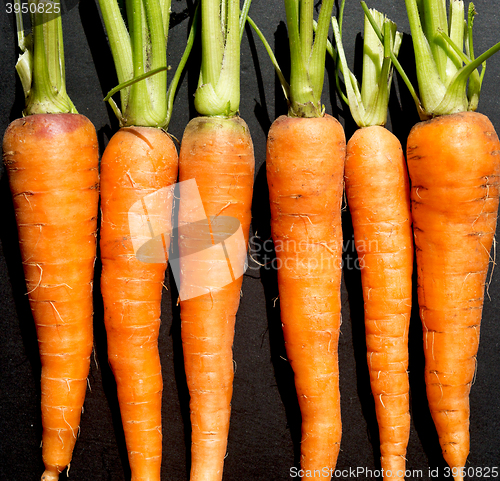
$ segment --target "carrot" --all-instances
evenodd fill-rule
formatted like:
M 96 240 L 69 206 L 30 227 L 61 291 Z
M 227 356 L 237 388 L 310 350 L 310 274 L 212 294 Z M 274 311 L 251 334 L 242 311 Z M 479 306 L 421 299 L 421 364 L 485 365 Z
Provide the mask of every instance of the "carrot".
M 233 363 L 232 348 L 235 326 L 235 318 L 239 305 L 249 232 L 254 174 L 254 151 L 249 129 L 238 115 L 240 91 L 240 42 L 250 1 L 245 2 L 240 18 L 239 1 L 201 0 L 202 61 L 199 87 L 195 94 L 195 106 L 201 116 L 191 120 L 184 131 L 179 158 L 179 182 L 195 183 L 195 189 L 181 187 L 179 214 L 179 258 L 181 333 L 186 377 L 190 397 L 191 439 L 191 458 L 190 481 L 214 481 L 222 479 L 229 427 L 233 379 Z M 234 234 L 233 240 L 227 239 Z
M 248 20 L 263 42 L 275 67 L 289 105 L 288 115 L 275 120 L 268 133 L 266 160 L 266 168 L 271 210 L 271 232 L 277 254 L 278 284 L 282 325 L 287 355 L 293 371 L 302 421 L 300 470 L 296 471 L 300 477 L 330 479 L 334 472 L 340 448 L 342 426 L 340 412 L 338 345 L 341 316 L 340 294 L 342 241 L 341 212 L 345 155 L 345 134 L 339 122 L 325 113 L 321 101 L 329 24 L 334 1 L 323 1 L 314 37 L 314 3 L 307 0 L 299 2 L 285 0 L 291 58 L 290 84 L 287 83 L 266 40 L 253 22 Z
M 176 85 L 193 41 L 192 34 L 183 58 L 167 93 L 166 64 L 166 35 L 169 23 L 170 3 L 153 0 L 138 0 L 127 4 L 130 36 L 115 0 L 101 0 L 100 4 L 120 84 L 107 95 L 122 126 L 107 145 L 101 161 L 101 236 L 100 243 L 102 264 L 101 289 L 104 305 L 104 316 L 108 345 L 108 360 L 115 377 L 132 481 L 159 481 L 162 461 L 162 435 L 161 406 L 163 385 L 158 347 L 162 291 L 170 246 L 173 187 L 177 179 L 178 157 L 172 138 L 162 129 L 168 126 Z M 113 101 L 111 95 L 120 90 L 121 110 Z M 147 38 L 143 31 L 143 10 L 147 15 Z
M 485 285 L 498 210 L 500 163 L 498 159 L 500 144 L 492 123 L 484 116 L 474 112 L 477 106 L 484 70 L 480 75 L 477 69 L 489 56 L 500 49 L 499 43 L 475 60 L 472 44 L 472 23 L 475 12 L 473 5 L 469 7 L 467 29 L 463 28 L 464 6 L 462 1 L 451 2 L 449 29 L 444 1 L 425 1 L 418 12 L 416 1 L 408 0 L 406 5 L 412 31 L 421 100 L 420 109 L 422 122 L 413 127 L 407 142 L 407 158 L 412 186 L 411 193 L 418 276 L 418 298 L 423 331 L 427 398 L 445 460 L 448 464 L 455 481 L 464 479 L 464 468 L 469 451 L 469 395 L 475 372 Z M 425 22 L 426 30 L 422 29 L 419 16 L 431 11 L 440 13 L 435 22 Z M 467 55 L 455 48 L 465 43 Z
M 170 138 L 160 129 L 148 127 L 124 127 L 113 136 L 105 150 L 101 163 L 101 238 L 100 242 L 102 266 L 101 291 L 104 300 L 105 318 L 108 346 L 108 359 L 115 377 L 132 478 L 139 480 L 160 479 L 162 444 L 161 409 L 162 389 L 162 379 L 158 345 L 158 337 L 160 325 L 161 299 L 170 239 L 168 235 L 161 236 L 160 250 L 153 245 L 149 260 L 134 254 L 134 242 L 144 242 L 143 238 L 129 228 L 129 212 L 135 204 L 146 205 L 145 210 L 152 225 L 163 225 L 168 229 L 170 222 L 171 198 L 153 197 L 155 193 L 175 183 L 177 176 L 177 151 Z
M 301 469 L 312 477 L 326 477 L 335 466 L 340 447 L 341 429 L 338 359 L 337 349 L 341 315 L 340 289 L 342 240 L 341 211 L 345 141 L 343 129 L 334 118 L 327 115 L 317 118 L 298 118 L 282 116 L 273 123 L 268 135 L 266 166 L 270 196 L 272 233 L 278 260 L 278 280 L 281 316 L 288 360 L 294 372 L 296 389 L 302 416 Z
M 409 438 L 410 428 L 408 362 L 408 335 L 412 304 L 413 238 L 411 223 L 409 185 L 406 163 L 400 141 L 385 128 L 392 72 L 389 51 L 398 52 L 402 36 L 396 33 L 396 26 L 376 10 L 370 10 L 365 16 L 363 70 L 361 92 L 348 68 L 343 49 L 340 30 L 334 18 L 334 30 L 338 53 L 339 65 L 345 80 L 348 106 L 359 128 L 348 141 L 345 171 L 345 185 L 348 206 L 351 214 L 363 290 L 368 368 L 379 429 L 382 474 L 384 479 L 403 478 L 406 468 L 405 456 Z M 377 37 L 370 20 L 384 33 L 384 45 Z
M 411 311 L 413 252 L 408 178 L 404 156 L 399 140 L 385 128 L 378 126 L 360 128 L 348 141 L 345 175 L 347 199 L 352 218 L 355 242 L 360 265 L 365 311 L 365 323 L 368 365 L 379 430 L 381 457 L 381 466 L 384 471 L 384 479 L 404 478 L 406 448 L 408 444 L 410 429 L 408 365 L 408 334 Z
M 181 192 L 181 204 L 179 215 L 181 234 L 179 245 L 181 281 L 181 308 L 181 330 L 186 377 L 190 395 L 191 425 L 191 480 L 222 479 L 223 465 L 227 447 L 233 379 L 233 364 L 232 347 L 234 335 L 236 314 L 238 309 L 242 284 L 242 267 L 244 262 L 250 223 L 254 165 L 253 146 L 248 128 L 243 120 L 237 117 L 229 119 L 199 117 L 190 122 L 184 132 L 179 159 L 180 182 L 195 179 L 211 231 L 217 233 L 213 246 L 235 232 L 232 228 L 235 218 L 239 222 L 245 242 L 236 257 L 230 258 L 231 272 L 228 272 L 228 262 L 225 256 L 215 256 L 212 250 L 208 251 L 201 257 L 190 257 L 189 253 L 205 238 L 195 230 L 190 230 L 188 223 L 193 212 L 193 203 Z M 230 274 L 230 282 L 220 287 L 219 277 Z M 202 295 L 196 295 L 201 287 Z
M 412 182 L 412 201 L 419 282 L 419 304 L 424 336 L 425 376 L 429 406 L 438 434 L 444 457 L 451 468 L 455 479 L 463 479 L 462 473 L 469 451 L 469 394 L 475 373 L 485 284 L 493 239 L 496 227 L 500 182 L 499 141 L 491 122 L 483 115 L 473 112 L 464 112 L 440 117 L 419 124 L 412 129 L 407 144 L 408 163 Z
M 78 114 L 66 93 L 60 15 L 36 15 L 32 17 L 34 46 L 25 45 L 22 19 L 18 14 L 19 46 L 24 52 L 17 66 L 22 79 L 27 101 L 24 118 L 13 121 L 6 130 L 3 140 L 4 158 L 13 199 L 28 297 L 36 327 L 41 365 L 42 455 L 45 467 L 42 480 L 55 481 L 70 463 L 77 436 L 86 391 L 93 340 L 92 325 L 92 291 L 96 245 L 96 224 L 98 205 L 98 148 L 95 128 L 87 118 Z

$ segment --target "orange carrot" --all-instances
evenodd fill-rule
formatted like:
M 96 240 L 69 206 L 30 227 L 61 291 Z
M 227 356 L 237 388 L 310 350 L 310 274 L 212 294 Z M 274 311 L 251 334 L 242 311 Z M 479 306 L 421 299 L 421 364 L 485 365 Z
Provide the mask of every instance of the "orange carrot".
M 101 164 L 102 185 L 101 192 L 101 257 L 103 266 L 101 281 L 108 346 L 108 359 L 115 377 L 132 481 L 157 481 L 161 480 L 162 446 L 161 405 L 163 385 L 158 347 L 162 291 L 172 230 L 171 222 L 174 185 L 177 179 L 178 157 L 176 148 L 171 138 L 164 130 L 168 125 L 177 84 L 193 43 L 194 33 L 190 33 L 186 49 L 167 92 L 166 59 L 166 43 L 170 14 L 170 1 L 161 3 L 156 0 L 135 0 L 127 2 L 128 30 L 116 0 L 100 0 L 101 11 L 107 31 L 120 85 L 111 91 L 106 98 L 119 91 L 121 96 L 121 109 L 110 99 L 122 127 L 111 139 L 104 152 Z
M 29 299 L 36 327 L 42 368 L 41 382 L 42 398 L 43 449 L 42 454 L 45 466 L 43 481 L 57 480 L 59 475 L 70 462 L 79 430 L 79 425 L 86 389 L 93 341 L 92 324 L 92 295 L 93 269 L 96 252 L 96 226 L 98 199 L 98 149 L 95 129 L 89 120 L 78 114 L 37 114 L 13 121 L 5 133 L 3 142 L 4 160 L 8 172 L 18 227 L 20 246 Z
M 69 466 L 78 434 L 87 384 L 93 340 L 93 300 L 92 293 L 95 261 L 99 187 L 97 138 L 94 126 L 86 117 L 78 114 L 66 91 L 62 29 L 60 6 L 56 0 L 50 14 L 36 2 L 32 5 L 37 13 L 31 14 L 32 30 L 30 41 L 25 38 L 21 10 L 16 13 L 18 46 L 22 52 L 16 65 L 23 87 L 26 103 L 22 118 L 12 122 L 6 130 L 3 141 L 3 153 L 13 199 L 28 297 L 36 328 L 42 369 L 41 378 L 42 455 L 45 467 L 42 481 L 57 481 L 61 472 Z
M 455 479 L 462 479 L 462 473 L 469 451 L 469 394 L 475 373 L 485 284 L 491 249 L 496 227 L 499 200 L 500 178 L 499 141 L 491 122 L 484 116 L 473 111 L 439 117 L 416 125 L 410 133 L 407 146 L 408 162 L 412 183 L 411 192 L 419 284 L 418 297 L 424 337 L 425 373 L 429 406 L 439 437 L 445 459 L 451 468 Z
M 341 212 L 345 150 L 345 136 L 341 125 L 333 118 L 327 115 L 319 118 L 296 118 L 282 116 L 275 121 L 269 131 L 266 162 L 271 208 L 271 226 L 278 259 L 278 279 L 281 315 L 288 359 L 294 371 L 296 388 L 302 416 L 301 467 L 308 476 L 329 479 L 339 452 L 341 436 L 339 378 L 337 349 L 341 316 L 340 292 L 342 239 Z
M 345 173 L 346 193 L 352 220 L 361 273 L 365 311 L 365 323 L 368 364 L 380 435 L 381 462 L 385 479 L 404 477 L 406 448 L 408 443 L 410 427 L 408 365 L 408 334 L 411 312 L 413 249 L 408 178 L 406 164 L 399 140 L 385 128 L 378 126 L 360 128 L 348 141 Z
M 418 277 L 418 297 L 423 333 L 427 398 L 444 457 L 455 481 L 462 481 L 466 473 L 465 465 L 469 451 L 469 394 L 475 372 L 485 285 L 493 239 L 496 229 L 500 182 L 499 140 L 492 124 L 484 115 L 476 113 L 483 75 L 477 70 L 489 57 L 500 49 L 500 42 L 475 59 L 472 38 L 472 27 L 475 8 L 470 3 L 465 30 L 463 1 L 451 1 L 449 20 L 446 14 L 446 3 L 442 0 L 428 0 L 417 4 L 416 0 L 405 0 L 412 33 L 420 95 L 416 100 L 422 121 L 411 129 L 407 143 L 407 155 L 411 184 L 411 194 Z M 434 22 L 421 22 L 437 11 Z M 464 45 L 465 52 L 456 51 Z
M 186 378 L 190 396 L 191 444 L 190 481 L 221 481 L 223 474 L 224 459 L 226 455 L 234 372 L 232 354 L 236 313 L 238 309 L 248 243 L 255 164 L 252 139 L 246 123 L 238 116 L 240 95 L 240 43 L 250 2 L 245 0 L 241 13 L 239 0 L 202 0 L 200 4 L 202 57 L 199 86 L 195 94 L 195 106 L 200 116 L 190 121 L 183 134 L 179 158 L 180 201 L 179 212 L 179 254 L 178 275 L 180 283 L 181 332 Z
M 231 255 L 214 256 L 214 249 L 199 250 L 199 246 L 206 248 L 207 237 L 200 233 L 198 224 L 190 224 L 196 211 L 196 196 L 189 197 L 181 191 L 179 248 L 181 281 L 181 329 L 186 377 L 190 395 L 192 439 L 191 481 L 222 479 L 223 465 L 226 453 L 233 379 L 233 365 L 232 350 L 236 313 L 239 305 L 242 275 L 251 218 L 251 207 L 254 172 L 254 160 L 253 145 L 248 128 L 242 119 L 235 117 L 229 119 L 200 117 L 191 120 L 184 132 L 179 159 L 179 182 L 195 179 L 215 246 L 234 233 L 234 221 L 240 224 L 245 244 Z M 223 286 L 219 279 L 229 278 L 229 283 Z M 196 257 L 188 255 L 198 251 Z
M 177 151 L 170 137 L 160 129 L 144 127 L 127 127 L 117 132 L 109 142 L 101 160 L 101 238 L 100 242 L 102 263 L 101 290 L 104 299 L 105 319 L 108 343 L 108 359 L 116 379 L 119 403 L 133 480 L 160 480 L 162 444 L 161 413 L 162 380 L 157 341 L 159 332 L 161 296 L 168 257 L 171 203 L 173 198 L 157 194 L 176 182 L 177 176 Z M 158 245 L 148 232 L 135 232 L 129 221 L 130 210 L 141 212 L 155 231 L 156 226 L 164 227 L 157 234 Z M 151 250 L 140 256 L 135 247 L 148 240 L 153 243 Z
M 363 71 L 361 89 L 348 68 L 343 49 L 340 29 L 337 22 L 333 19 L 335 37 L 338 50 L 339 66 L 345 80 L 346 92 L 345 99 L 359 128 L 348 142 L 345 169 L 345 184 L 347 201 L 351 216 L 362 281 L 368 367 L 379 430 L 382 472 L 384 479 L 404 479 L 406 468 L 406 453 L 410 430 L 408 363 L 408 335 L 412 304 L 413 238 L 411 223 L 409 185 L 406 163 L 400 141 L 383 126 L 386 122 L 392 71 L 390 52 L 397 56 L 402 36 L 396 30 L 396 25 L 375 9 L 365 12 Z M 384 32 L 383 44 L 376 34 L 375 28 Z
M 340 448 L 342 426 L 340 414 L 338 347 L 341 317 L 340 297 L 342 240 L 341 210 L 345 156 L 345 133 L 339 122 L 325 113 L 321 100 L 329 26 L 334 1 L 326 0 L 322 2 L 315 34 L 314 29 L 314 2 L 285 0 L 291 60 L 290 85 L 286 82 L 269 45 L 256 26 L 250 21 L 269 53 L 288 101 L 288 116 L 282 116 L 275 120 L 268 133 L 266 160 L 266 167 L 271 209 L 271 231 L 277 255 L 278 283 L 282 325 L 287 355 L 294 373 L 295 385 L 302 418 L 300 470 L 295 472 L 301 477 L 330 479 L 334 472 Z

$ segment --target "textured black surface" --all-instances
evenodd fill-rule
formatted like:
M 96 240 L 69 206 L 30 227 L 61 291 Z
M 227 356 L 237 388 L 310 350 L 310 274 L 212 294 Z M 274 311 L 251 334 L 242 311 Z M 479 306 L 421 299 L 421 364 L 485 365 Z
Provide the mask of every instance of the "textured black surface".
M 270 267 L 259 269 L 253 263 L 245 276 L 234 344 L 236 370 L 230 433 L 224 480 L 284 481 L 290 478 L 290 468 L 296 464 L 300 447 L 300 417 L 294 391 L 292 373 L 286 360 L 280 324 L 275 271 Z M 37 480 L 42 472 L 39 380 L 40 374 L 36 337 L 25 293 L 14 216 L 4 167 L 0 171 L 0 330 L 2 341 L 0 349 L 0 480 Z M 343 437 L 337 468 L 343 471 L 343 479 L 376 479 L 365 470 L 378 470 L 378 436 L 366 364 L 361 291 L 358 272 L 351 268 L 355 256 L 348 241 L 342 294 L 343 321 L 339 347 L 341 382 Z M 97 269 L 95 300 L 95 348 L 81 428 L 70 471 L 70 479 L 81 481 L 119 481 L 130 479 L 113 378 L 106 360 L 106 345 Z M 116 84 L 111 57 L 94 0 L 83 0 L 63 17 L 68 92 L 80 113 L 87 115 L 96 126 L 102 151 L 118 124 L 101 98 Z M 259 39 L 248 29 L 242 43 L 241 115 L 249 125 L 254 141 L 257 162 L 252 231 L 264 242 L 270 236 L 268 196 L 265 174 L 265 137 L 273 119 L 286 111 L 286 104 L 271 65 Z M 467 463 L 470 468 L 500 466 L 500 331 L 497 326 L 500 303 L 500 271 L 493 273 L 485 303 L 476 380 L 471 393 L 471 452 Z M 164 447 L 162 480 L 187 481 L 189 461 L 189 411 L 180 340 L 180 325 L 175 288 L 170 277 L 170 290 L 164 292 L 162 323 L 159 341 L 164 377 L 163 414 Z M 423 375 L 422 334 L 417 314 L 412 319 L 410 338 L 411 352 L 412 425 L 406 467 L 415 473 L 406 479 L 448 479 L 443 476 L 444 463 L 426 404 Z M 3 2 L 0 13 L 0 130 L 20 114 L 23 105 L 22 90 L 13 70 L 17 55 L 13 16 L 6 13 Z M 286 73 L 288 61 L 288 49 L 282 0 L 254 0 L 250 12 L 267 37 Z M 176 101 L 169 131 L 179 140 L 189 119 L 195 114 L 191 97 L 198 81 L 199 48 L 188 65 Z M 480 53 L 500 39 L 497 26 L 500 20 L 498 1 L 477 0 L 475 50 Z M 390 104 L 390 125 L 403 143 L 412 125 L 418 120 L 411 98 L 398 79 Z M 489 116 L 495 126 L 500 129 L 498 85 L 500 81 L 500 55 L 489 60 L 479 111 Z M 345 49 L 351 66 L 359 60 L 363 13 L 357 1 L 348 1 L 344 26 Z M 169 60 L 175 68 L 183 48 L 188 26 L 186 0 L 172 0 L 174 25 L 169 36 Z M 353 133 L 353 123 L 333 92 L 332 62 L 328 61 L 323 100 L 327 111 L 345 124 L 347 138 Z M 368 4 L 387 13 L 407 35 L 409 31 L 403 1 L 378 0 Z M 400 59 L 411 73 L 411 40 L 406 34 Z M 349 215 L 344 212 L 345 241 L 352 240 Z M 439 477 L 429 475 L 430 469 L 439 469 Z M 477 475 L 468 479 L 484 479 Z

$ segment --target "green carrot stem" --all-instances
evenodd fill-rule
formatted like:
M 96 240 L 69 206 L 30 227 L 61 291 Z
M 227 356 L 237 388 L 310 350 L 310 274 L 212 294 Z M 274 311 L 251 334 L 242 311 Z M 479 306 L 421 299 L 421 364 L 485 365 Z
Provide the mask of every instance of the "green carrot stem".
M 104 21 L 114 62 L 116 72 L 119 84 L 133 78 L 134 71 L 132 59 L 132 48 L 129 34 L 123 18 L 118 4 L 116 0 L 99 0 L 99 5 Z M 125 111 L 128 101 L 130 89 L 120 89 L 121 107 L 121 111 Z
M 167 93 L 167 112 L 166 125 L 168 125 L 170 120 L 176 91 L 177 91 L 177 87 L 193 46 L 198 28 L 199 20 L 199 9 L 197 5 L 187 41 L 185 49 L 169 87 Z
M 166 128 L 168 115 L 167 88 L 167 67 L 166 50 L 171 0 L 125 0 L 127 17 L 128 31 L 117 0 L 99 0 L 102 14 L 106 28 L 118 78 L 119 86 L 111 92 L 120 91 L 121 101 L 121 109 L 107 96 L 122 126 L 131 125 Z
M 314 44 L 312 50 L 309 72 L 311 80 L 313 92 L 320 92 L 320 98 L 324 81 L 325 67 L 326 44 L 327 44 L 331 14 L 334 2 L 333 0 L 324 0 L 320 11 Z
M 289 115 L 297 117 L 317 117 L 322 115 L 321 108 L 321 104 L 317 102 L 311 86 L 308 76 L 306 56 L 311 52 L 303 52 L 299 26 L 299 6 L 304 7 L 300 0 L 285 0 L 285 6 L 288 30 L 290 49 L 291 62 L 290 75 L 290 92 Z
M 418 112 L 421 117 L 425 116 L 421 103 L 416 91 L 411 82 L 394 53 L 390 52 L 392 64 L 394 65 L 394 67 L 398 72 L 408 89 L 413 99 Z M 379 28 L 372 16 L 366 4 L 366 2 L 362 1 L 361 5 L 364 11 L 366 17 L 369 21 L 377 36 L 382 43 L 383 41 L 383 37 L 382 33 Z
M 126 81 L 118 85 L 108 92 L 108 93 L 103 100 L 106 102 L 110 100 L 112 96 L 118 92 L 131 86 L 132 85 L 150 77 L 166 70 L 167 70 L 167 67 L 161 67 L 154 70 L 149 71 L 143 74 Z
M 450 4 L 450 12 L 448 20 L 445 12 L 446 0 L 405 0 L 411 29 L 417 67 L 417 77 L 422 107 L 421 118 L 426 118 L 477 109 L 484 69 L 483 68 L 480 76 L 476 69 L 500 48 L 500 44 L 495 45 L 478 58 L 474 58 L 472 38 L 472 26 L 475 10 L 473 4 L 469 6 L 467 20 L 464 19 L 464 6 L 462 0 L 453 0 Z M 471 62 L 466 61 L 462 49 L 464 43 Z M 439 12 L 439 19 L 435 19 Z M 443 32 L 448 32 L 446 36 Z
M 338 66 L 344 77 L 347 101 L 354 120 L 359 127 L 365 127 L 386 124 L 390 88 L 392 79 L 392 69 L 391 54 L 396 57 L 398 55 L 402 39 L 402 35 L 396 30 L 396 25 L 381 13 L 375 10 L 369 10 L 370 20 L 365 13 L 364 30 L 363 59 L 363 67 L 361 87 L 360 91 L 357 80 L 348 67 L 343 47 L 340 29 L 336 19 L 332 17 L 332 22 L 338 55 Z M 379 38 L 372 25 L 376 26 L 378 30 L 383 32 L 382 42 Z
M 468 80 L 473 72 L 490 57 L 497 52 L 500 51 L 500 42 L 499 42 L 475 59 L 460 69 L 451 81 L 449 86 L 443 99 L 436 109 L 436 115 L 443 115 L 455 113 L 463 111 L 458 109 L 462 106 L 457 104 L 457 99 L 462 98 L 462 102 L 467 105 L 466 110 L 472 110 L 472 106 L 464 95 Z M 477 99 L 474 104 L 474 107 L 477 107 L 479 92 L 477 94 Z
M 313 35 L 314 22 L 313 18 L 314 8 L 314 2 L 307 0 L 285 0 L 285 6 L 289 37 L 291 61 L 290 84 L 289 115 L 297 117 L 320 117 L 324 115 L 324 109 L 321 103 L 321 97 L 324 79 L 325 60 L 329 22 L 333 7 L 333 0 L 324 0 L 321 6 L 316 33 L 312 41 Z
M 303 53 L 306 53 L 311 51 L 313 43 L 313 32 L 314 10 L 314 0 L 302 0 L 299 7 L 299 18 L 300 46 Z
M 166 117 L 167 101 L 166 97 L 167 83 L 165 34 L 163 28 L 161 8 L 158 0 L 127 0 L 127 13 L 129 20 L 129 25 L 133 59 L 134 77 L 138 77 L 150 70 L 165 68 L 155 75 L 131 85 L 129 102 L 124 113 L 125 124 L 155 127 L 163 127 Z
M 76 109 L 66 92 L 62 27 L 59 2 L 54 0 L 51 14 L 46 12 L 44 0 L 30 0 L 30 12 L 35 12 L 30 15 L 32 27 L 32 32 L 29 36 L 25 36 L 21 8 L 17 9 L 16 22 L 18 45 L 22 53 L 16 65 L 16 70 L 22 82 L 26 103 L 23 115 L 47 113 L 76 113 Z M 21 6 L 20 1 L 15 0 L 16 5 Z
M 201 0 L 202 10 L 202 63 L 201 68 L 203 75 L 203 82 L 216 86 L 221 72 L 224 52 L 224 41 L 222 29 L 222 21 L 220 17 L 220 12 L 221 6 L 219 1 L 211 1 Z
M 162 24 L 164 33 L 165 43 L 165 50 L 167 50 L 168 40 L 168 36 L 170 25 L 171 4 L 171 0 L 160 0 L 160 4 Z
M 248 17 L 248 14 L 251 3 L 251 0 L 245 0 L 240 15 L 239 29 L 240 33 L 240 45 L 242 39 L 245 27 L 245 24 Z
M 243 18 L 247 16 L 250 0 L 246 1 L 240 18 L 239 0 L 201 0 L 202 29 L 202 58 L 199 85 L 195 95 L 195 107 L 200 115 L 231 117 L 238 113 L 240 100 L 240 43 Z
M 469 100 L 469 110 L 476 110 L 478 104 L 482 82 L 486 71 L 486 62 L 483 62 L 480 75 L 477 69 L 473 71 L 469 78 L 469 82 L 467 91 L 467 95 Z M 467 25 L 465 46 L 467 54 L 471 60 L 475 59 L 474 53 L 472 29 L 473 29 L 474 18 L 476 14 L 476 10 L 471 2 L 468 9 L 468 20 Z

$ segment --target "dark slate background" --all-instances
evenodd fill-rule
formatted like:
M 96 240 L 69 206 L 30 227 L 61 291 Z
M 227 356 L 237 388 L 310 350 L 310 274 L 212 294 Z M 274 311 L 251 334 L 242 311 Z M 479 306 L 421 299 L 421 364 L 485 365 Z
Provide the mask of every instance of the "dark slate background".
M 280 324 L 275 271 L 251 263 L 244 280 L 234 343 L 235 377 L 228 451 L 223 480 L 285 481 L 290 478 L 290 468 L 297 464 L 300 447 L 300 417 L 294 390 L 292 372 L 286 360 Z M 4 166 L 0 169 L 0 316 L 2 344 L 0 351 L 0 480 L 38 480 L 43 470 L 40 447 L 41 432 L 39 383 L 40 369 L 35 332 L 25 292 L 14 217 Z M 343 293 L 343 321 L 339 347 L 343 430 L 342 446 L 337 466 L 345 479 L 375 479 L 375 474 L 366 471 L 379 469 L 378 436 L 366 365 L 360 273 L 352 267 L 355 259 L 348 210 L 343 215 L 346 245 Z M 95 346 L 84 413 L 69 476 L 76 481 L 122 481 L 130 478 L 113 377 L 106 359 L 106 343 L 97 269 L 95 300 Z M 95 0 L 72 1 L 73 8 L 63 16 L 68 91 L 77 109 L 95 124 L 102 150 L 118 124 L 102 98 L 117 82 Z M 255 143 L 256 173 L 252 232 L 260 237 L 260 248 L 269 247 L 269 212 L 265 170 L 265 139 L 272 120 L 286 112 L 286 104 L 267 54 L 256 35 L 247 30 L 242 42 L 241 116 L 248 122 Z M 500 271 L 493 272 L 485 303 L 477 375 L 471 394 L 471 451 L 467 466 L 470 470 L 500 466 L 500 331 L 497 326 L 500 303 Z M 179 318 L 175 287 L 170 277 L 169 290 L 164 292 L 162 322 L 159 341 L 164 381 L 163 412 L 164 449 L 162 479 L 170 481 L 188 480 L 189 465 L 189 425 L 188 396 L 183 368 Z M 417 314 L 412 319 L 410 338 L 411 366 L 412 424 L 407 456 L 408 479 L 446 479 L 437 438 L 427 407 L 423 379 L 422 334 Z M 14 18 L 1 2 L 0 15 L 0 129 L 21 114 L 24 99 L 14 68 L 17 56 Z M 285 73 L 288 68 L 288 48 L 282 0 L 254 0 L 250 11 L 274 49 Z M 169 130 L 179 140 L 189 119 L 195 115 L 192 100 L 198 77 L 199 50 L 197 46 L 180 85 Z M 475 50 L 480 53 L 498 41 L 499 1 L 477 0 Z M 418 120 L 412 100 L 397 78 L 390 106 L 390 126 L 403 143 L 412 125 Z M 349 1 L 345 11 L 344 40 L 348 61 L 359 72 L 363 19 L 358 1 Z M 495 126 L 500 127 L 499 97 L 500 54 L 488 61 L 488 65 L 479 111 L 489 116 Z M 187 36 L 189 4 L 184 0 L 172 0 L 173 13 L 169 41 L 169 61 L 175 69 Z M 367 3 L 389 14 L 405 34 L 400 60 L 412 76 L 412 45 L 403 1 L 376 0 Z M 327 112 L 341 120 L 348 139 L 355 129 L 349 113 L 334 94 L 332 61 L 328 61 L 323 100 Z M 469 479 L 485 478 L 478 472 Z M 262 249 L 256 256 L 262 261 Z

